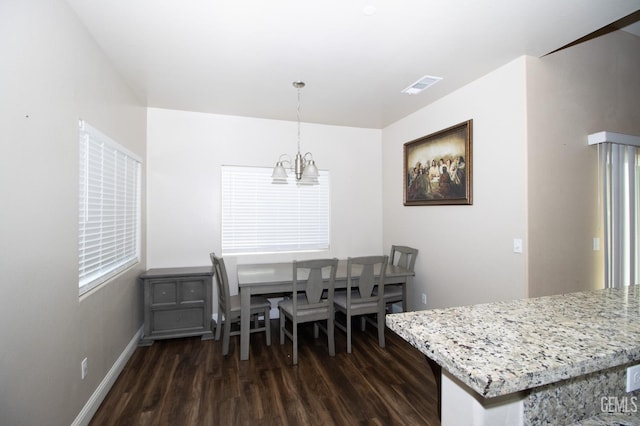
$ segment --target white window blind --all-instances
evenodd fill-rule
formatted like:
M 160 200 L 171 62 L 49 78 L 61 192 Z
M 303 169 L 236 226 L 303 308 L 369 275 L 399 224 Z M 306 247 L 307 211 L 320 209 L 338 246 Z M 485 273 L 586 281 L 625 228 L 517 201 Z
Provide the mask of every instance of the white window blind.
M 271 176 L 273 170 L 268 168 L 233 166 L 222 166 L 222 254 L 240 254 L 329 250 L 329 220 L 330 216 L 329 195 L 329 171 L 320 171 L 319 185 L 301 185 L 295 183 L 295 178 L 289 177 L 288 184 L 273 184 Z
M 140 202 L 141 162 L 135 155 L 83 121 L 80 121 L 79 144 L 79 280 L 80 295 L 104 282 L 111 277 L 139 261 L 140 257 Z

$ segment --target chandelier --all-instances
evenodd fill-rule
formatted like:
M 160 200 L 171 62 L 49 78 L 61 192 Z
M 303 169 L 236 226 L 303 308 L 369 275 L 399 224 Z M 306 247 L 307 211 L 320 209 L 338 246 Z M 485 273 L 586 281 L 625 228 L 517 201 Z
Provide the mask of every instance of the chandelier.
M 305 87 L 305 83 L 301 81 L 295 81 L 291 84 L 297 89 L 298 102 L 297 103 L 297 153 L 293 162 L 288 154 L 281 154 L 274 168 L 272 175 L 272 183 L 281 184 L 287 184 L 287 170 L 294 173 L 298 184 L 309 184 L 311 185 L 318 184 L 318 179 L 319 173 L 314 161 L 312 154 L 308 152 L 302 155 L 300 149 L 300 90 Z

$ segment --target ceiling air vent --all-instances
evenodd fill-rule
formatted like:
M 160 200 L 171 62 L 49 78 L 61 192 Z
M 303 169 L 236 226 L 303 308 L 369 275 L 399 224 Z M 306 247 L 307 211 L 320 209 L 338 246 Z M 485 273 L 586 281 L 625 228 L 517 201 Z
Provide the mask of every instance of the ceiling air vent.
M 442 77 L 437 77 L 428 75 L 421 78 L 403 90 L 402 89 L 402 93 L 412 94 L 411 95 L 420 93 L 427 88 L 442 80 Z

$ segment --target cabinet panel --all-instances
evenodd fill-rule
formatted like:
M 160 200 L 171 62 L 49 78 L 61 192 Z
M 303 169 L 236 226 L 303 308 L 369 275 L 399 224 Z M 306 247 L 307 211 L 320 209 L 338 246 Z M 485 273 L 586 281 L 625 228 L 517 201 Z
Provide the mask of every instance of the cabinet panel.
M 205 284 L 203 280 L 190 280 L 188 281 L 183 281 L 180 286 L 181 294 L 181 302 L 204 302 L 205 294 Z
M 169 304 L 177 302 L 177 281 L 151 281 L 151 290 L 152 296 L 151 300 L 153 305 L 164 304 Z
M 152 315 L 153 329 L 154 332 L 160 332 L 169 330 L 174 331 L 197 328 L 201 330 L 204 326 L 204 309 L 200 308 L 190 308 L 186 309 L 162 310 L 153 311 Z

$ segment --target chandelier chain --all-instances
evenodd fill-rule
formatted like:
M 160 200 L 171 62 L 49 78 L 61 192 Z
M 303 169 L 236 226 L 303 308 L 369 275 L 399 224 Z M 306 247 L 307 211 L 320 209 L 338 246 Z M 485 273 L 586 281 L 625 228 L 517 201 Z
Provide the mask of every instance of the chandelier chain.
M 312 155 L 311 152 L 306 152 L 303 156 L 300 150 L 301 148 L 301 94 L 300 89 L 305 87 L 305 83 L 301 81 L 295 81 L 291 84 L 298 90 L 297 95 L 297 152 L 294 159 L 285 154 L 280 155 L 272 174 L 273 183 L 287 183 L 287 170 L 284 168 L 286 163 L 290 170 L 295 173 L 296 180 L 298 184 L 313 185 L 318 185 L 319 172 Z

